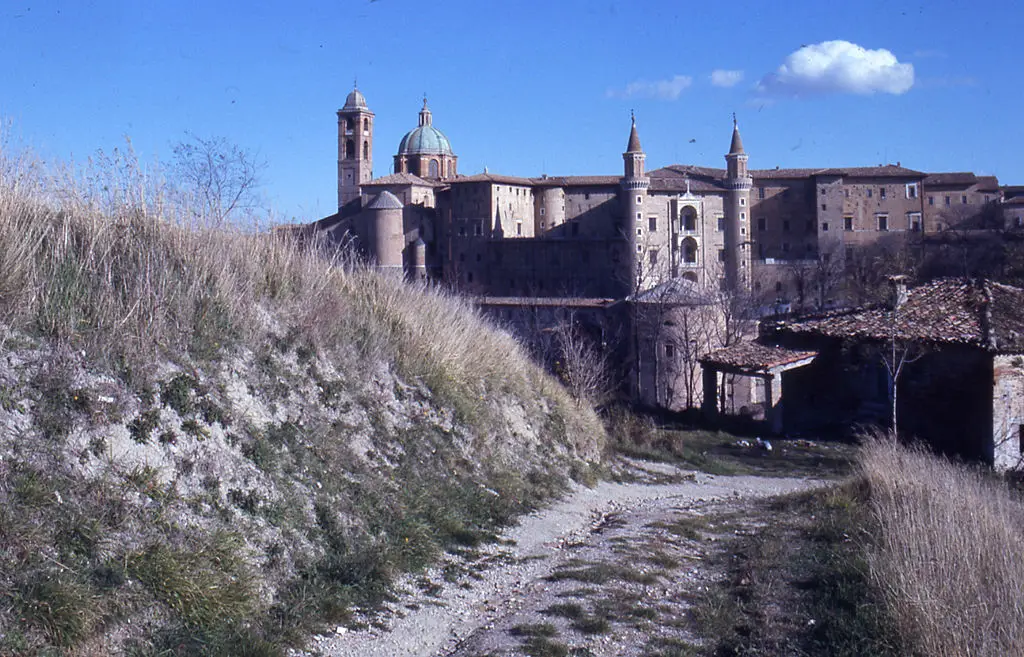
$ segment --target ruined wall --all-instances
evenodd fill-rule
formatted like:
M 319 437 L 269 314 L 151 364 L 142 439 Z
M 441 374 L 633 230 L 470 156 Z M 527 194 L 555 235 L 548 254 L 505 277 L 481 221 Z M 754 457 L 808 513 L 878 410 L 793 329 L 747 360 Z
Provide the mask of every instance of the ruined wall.
M 998 355 L 994 357 L 993 370 L 993 464 L 998 469 L 1020 467 L 1022 462 L 1021 458 L 1024 453 L 1024 357 L 1017 355 Z

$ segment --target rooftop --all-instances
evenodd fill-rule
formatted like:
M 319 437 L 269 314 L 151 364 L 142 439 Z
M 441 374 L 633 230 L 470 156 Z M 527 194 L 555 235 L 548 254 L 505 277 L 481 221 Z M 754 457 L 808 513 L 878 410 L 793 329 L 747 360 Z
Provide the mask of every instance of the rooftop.
M 770 327 L 776 334 L 807 335 L 887 341 L 894 337 L 901 340 L 967 345 L 1004 353 L 1024 353 L 1024 289 L 986 280 L 940 279 L 908 290 L 907 299 L 896 311 L 887 306 L 877 306 L 780 321 Z
M 796 350 L 774 345 L 751 341 L 741 343 L 712 352 L 700 359 L 702 364 L 714 365 L 721 369 L 727 369 L 747 373 L 766 373 L 773 368 L 784 368 L 789 365 L 793 365 L 817 356 L 818 352 L 813 350 Z

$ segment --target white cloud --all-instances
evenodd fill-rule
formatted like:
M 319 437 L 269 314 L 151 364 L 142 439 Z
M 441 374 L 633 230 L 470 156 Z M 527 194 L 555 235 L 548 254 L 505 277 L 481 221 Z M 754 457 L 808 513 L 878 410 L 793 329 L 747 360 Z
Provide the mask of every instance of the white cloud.
M 610 90 L 606 93 L 610 97 L 619 97 L 623 98 L 636 97 L 652 98 L 663 100 L 676 100 L 682 92 L 691 86 L 693 81 L 692 76 L 676 75 L 670 79 L 649 81 L 644 79 L 631 82 L 622 90 Z
M 740 70 L 733 70 L 715 69 L 710 75 L 711 85 L 719 87 L 732 87 L 739 83 L 744 78 L 744 72 Z
M 804 46 L 790 54 L 776 71 L 765 76 L 758 84 L 758 91 L 782 95 L 800 95 L 818 93 L 839 93 L 872 94 L 878 92 L 893 94 L 901 94 L 909 90 L 914 83 L 914 69 L 912 64 L 899 62 L 891 52 L 885 49 L 869 50 L 848 41 L 837 40 Z

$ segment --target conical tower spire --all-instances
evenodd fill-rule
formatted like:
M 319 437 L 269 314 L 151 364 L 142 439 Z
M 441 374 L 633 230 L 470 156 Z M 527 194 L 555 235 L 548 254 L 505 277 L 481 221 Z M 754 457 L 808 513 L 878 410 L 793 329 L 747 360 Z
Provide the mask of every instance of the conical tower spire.
M 740 154 L 744 153 L 743 144 L 739 131 L 735 113 L 733 115 L 733 122 L 734 126 L 729 154 Z
M 635 116 L 631 110 L 631 129 L 627 147 L 627 153 L 637 153 L 642 152 L 642 148 L 640 142 L 636 126 Z

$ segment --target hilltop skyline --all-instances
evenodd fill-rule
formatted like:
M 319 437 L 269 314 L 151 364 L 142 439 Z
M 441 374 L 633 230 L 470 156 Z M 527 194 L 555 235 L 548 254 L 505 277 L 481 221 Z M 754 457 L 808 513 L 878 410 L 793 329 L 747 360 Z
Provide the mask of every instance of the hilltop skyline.
M 791 2 L 783 14 L 753 2 L 687 9 L 674 3 L 521 3 L 499 6 L 458 1 L 429 7 L 399 0 L 306 3 L 297 8 L 197 4 L 184 9 L 107 0 L 82 6 L 50 1 L 9 8 L 0 16 L 0 52 L 17 65 L 0 71 L 0 115 L 12 123 L 11 133 L 49 159 L 82 161 L 99 149 L 110 151 L 130 137 L 142 161 L 170 157 L 172 144 L 191 132 L 200 136 L 223 136 L 267 160 L 264 191 L 278 221 L 313 220 L 336 210 L 336 112 L 356 79 L 376 117 L 374 176 L 386 175 L 401 137 L 414 126 L 425 93 L 437 126 L 450 138 L 462 175 L 483 171 L 519 176 L 620 174 L 631 109 L 635 114 L 650 169 L 677 163 L 723 168 L 735 111 L 753 168 L 856 166 L 895 162 L 920 171 L 971 171 L 998 176 L 1002 184 L 1024 183 L 1024 167 L 1015 156 L 1023 141 L 1014 110 L 1022 101 L 1010 51 L 1022 11 L 1006 1 L 970 9 L 951 2 L 920 5 L 879 2 L 826 8 L 810 2 Z

